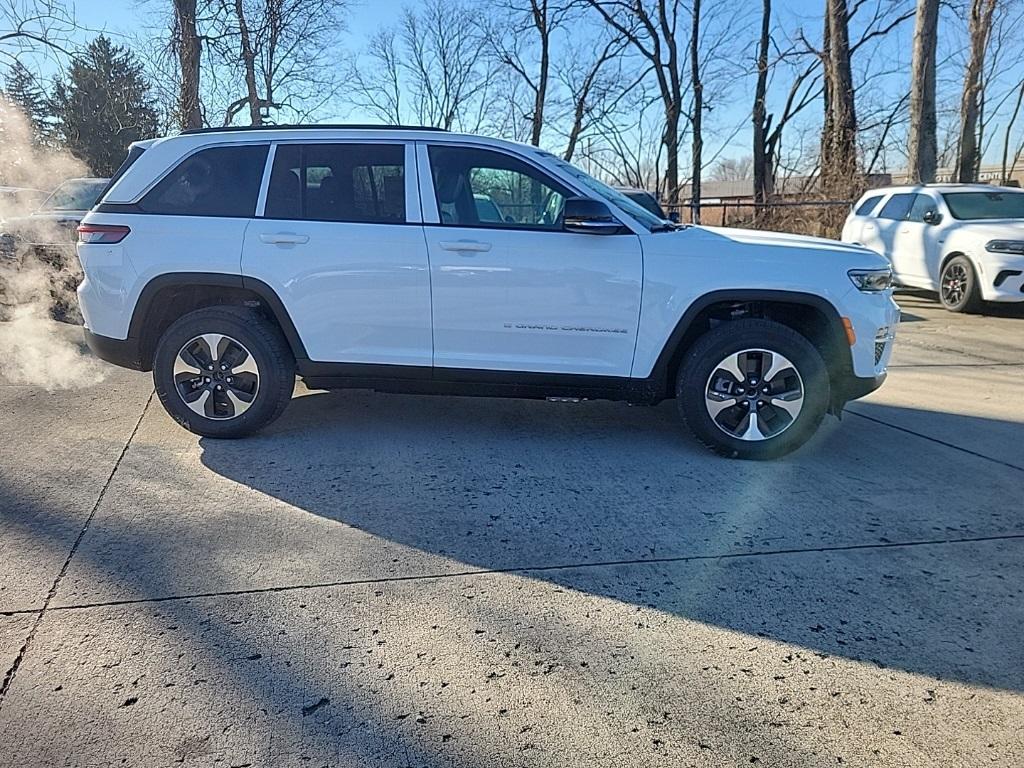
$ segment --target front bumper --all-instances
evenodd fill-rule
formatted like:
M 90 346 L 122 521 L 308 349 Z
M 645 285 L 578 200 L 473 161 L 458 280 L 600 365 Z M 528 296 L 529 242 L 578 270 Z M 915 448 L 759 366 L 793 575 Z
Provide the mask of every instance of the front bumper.
M 84 334 L 86 343 L 95 356 L 107 362 L 123 367 L 135 370 L 148 370 L 142 360 L 141 344 L 138 339 L 115 339 L 93 333 L 85 327 Z
M 887 371 L 871 377 L 861 377 L 851 376 L 833 384 L 833 398 L 834 410 L 841 410 L 842 406 L 849 401 L 858 399 L 867 395 L 881 387 L 887 377 Z

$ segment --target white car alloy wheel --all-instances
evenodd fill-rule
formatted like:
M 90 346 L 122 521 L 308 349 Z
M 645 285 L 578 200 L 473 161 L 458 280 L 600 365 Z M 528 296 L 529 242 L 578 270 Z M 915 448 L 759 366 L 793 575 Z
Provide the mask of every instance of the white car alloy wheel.
M 792 362 L 777 352 L 764 349 L 745 349 L 729 355 L 718 363 L 707 380 L 705 391 L 705 407 L 714 424 L 729 437 L 751 442 L 768 440 L 782 434 L 796 421 L 803 407 L 805 394 L 803 380 Z
M 260 372 L 254 356 L 241 342 L 227 335 L 216 333 L 207 333 L 192 338 L 181 347 L 174 360 L 173 375 L 175 389 L 186 406 L 198 415 L 211 420 L 229 420 L 244 414 L 255 402 L 260 387 Z

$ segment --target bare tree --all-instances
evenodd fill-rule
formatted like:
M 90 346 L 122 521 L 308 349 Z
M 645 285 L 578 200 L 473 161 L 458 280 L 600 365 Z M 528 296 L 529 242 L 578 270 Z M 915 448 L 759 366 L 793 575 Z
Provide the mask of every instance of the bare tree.
M 575 9 L 571 0 L 556 2 L 552 0 L 503 0 L 505 13 L 487 25 L 487 37 L 499 63 L 510 70 L 525 86 L 531 99 L 525 116 L 529 123 L 529 143 L 539 147 L 545 123 L 545 114 L 548 103 L 553 64 L 552 35 L 572 18 Z
M 763 0 L 757 59 L 757 75 L 752 113 L 753 131 L 753 154 L 752 158 L 753 192 L 756 213 L 761 210 L 760 206 L 766 202 L 770 194 L 773 171 L 770 158 L 767 153 L 766 140 L 769 127 L 766 104 L 766 99 L 769 69 L 768 64 L 771 24 L 771 0 Z
M 338 69 L 331 55 L 342 27 L 341 16 L 347 0 L 213 0 L 215 13 L 199 32 L 200 39 L 205 42 L 207 54 L 200 69 L 202 79 L 201 90 L 207 94 L 207 99 L 222 116 L 223 125 L 232 124 L 240 113 L 247 113 L 251 124 L 258 125 L 272 119 L 275 112 L 300 120 L 314 112 L 337 94 L 340 81 Z
M 573 158 L 580 142 L 590 127 L 610 118 L 628 94 L 646 75 L 647 70 L 627 74 L 622 54 L 628 42 L 613 30 L 596 52 L 589 55 L 582 47 L 568 51 L 563 64 L 557 71 L 557 76 L 567 94 L 567 118 L 566 143 L 562 156 L 568 161 Z M 593 45 L 588 42 L 587 48 L 593 51 Z
M 821 145 L 820 173 L 822 190 L 826 195 L 842 198 L 852 196 L 857 172 L 857 125 L 848 27 L 849 17 L 846 0 L 826 0 L 826 10 L 823 52 L 824 74 L 824 108 L 825 114 Z
M 934 182 L 937 164 L 936 72 L 936 55 L 939 0 L 918 0 L 917 5 L 912 60 L 910 95 L 910 124 L 908 142 L 908 176 L 910 181 L 927 183 Z
M 977 132 L 983 84 L 982 75 L 987 47 L 997 0 L 971 0 L 968 25 L 969 39 L 969 57 L 965 72 L 961 104 L 961 115 L 956 179 L 962 183 L 976 180 L 980 160 L 979 143 Z
M 693 104 L 691 120 L 692 133 L 691 223 L 700 223 L 700 210 L 703 142 L 702 123 L 704 106 L 703 85 L 701 75 L 699 48 L 701 41 L 701 0 L 692 0 L 692 29 L 690 39 L 690 66 L 692 97 Z
M 741 181 L 750 179 L 755 168 L 752 156 L 748 155 L 738 158 L 723 157 L 712 166 L 710 173 L 711 179 L 715 181 Z
M 679 203 L 679 160 L 680 122 L 684 115 L 684 64 L 677 35 L 680 6 L 679 0 L 655 0 L 649 8 L 643 1 L 617 0 L 588 0 L 589 4 L 599 13 L 604 20 L 628 40 L 642 57 L 648 61 L 657 83 L 664 114 L 664 123 L 662 137 L 666 158 L 665 198 L 671 207 Z
M 197 0 L 173 0 L 174 16 L 172 35 L 172 46 L 177 59 L 178 75 L 177 122 L 182 130 L 201 128 L 203 124 L 202 110 L 200 99 L 200 72 L 202 45 L 197 26 Z
M 73 11 L 68 4 L 59 0 L 0 0 L 0 63 L 13 64 L 23 54 L 39 53 L 53 55 L 68 55 L 69 38 L 77 26 Z
M 489 109 L 489 89 L 494 85 L 494 72 L 487 55 L 489 43 L 477 8 L 466 3 L 428 0 L 416 8 L 407 8 L 398 28 L 386 27 L 378 31 L 350 74 L 350 86 L 347 97 L 351 103 L 391 122 L 411 122 L 448 129 L 459 128 L 477 131 L 495 116 Z

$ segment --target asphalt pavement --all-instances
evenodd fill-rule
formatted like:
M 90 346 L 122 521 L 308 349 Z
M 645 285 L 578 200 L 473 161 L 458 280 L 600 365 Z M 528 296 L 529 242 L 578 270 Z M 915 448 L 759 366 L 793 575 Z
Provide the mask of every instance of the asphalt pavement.
M 242 441 L 202 440 L 176 426 L 153 398 L 150 376 L 110 367 L 104 382 L 77 390 L 53 392 L 0 380 L 0 762 L 12 766 L 544 766 L 1009 766 L 1024 762 L 1024 309 L 1002 309 L 989 316 L 952 316 L 925 296 L 902 294 L 903 319 L 889 381 L 787 459 L 769 463 L 730 462 L 705 452 L 680 425 L 671 401 L 650 409 L 605 402 L 566 403 L 299 391 L 283 417 L 260 436 Z

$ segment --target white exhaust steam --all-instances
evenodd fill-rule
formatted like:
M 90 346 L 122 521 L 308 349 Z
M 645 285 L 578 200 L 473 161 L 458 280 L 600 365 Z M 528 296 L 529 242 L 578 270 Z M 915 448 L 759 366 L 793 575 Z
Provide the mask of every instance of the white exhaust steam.
M 87 176 L 87 167 L 68 153 L 36 144 L 30 124 L 22 112 L 0 96 L 0 233 L 7 229 L 30 228 L 37 242 L 68 243 L 64 258 L 42 260 L 34 253 L 0 247 L 0 383 L 38 386 L 49 391 L 91 386 L 105 378 L 104 366 L 84 352 L 77 329 L 51 319 L 51 307 L 61 307 L 69 320 L 81 322 L 75 290 L 81 278 L 81 270 L 66 229 L 52 223 L 16 221 L 32 212 L 41 201 L 5 188 L 23 188 L 48 191 L 67 178 Z

